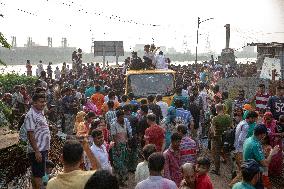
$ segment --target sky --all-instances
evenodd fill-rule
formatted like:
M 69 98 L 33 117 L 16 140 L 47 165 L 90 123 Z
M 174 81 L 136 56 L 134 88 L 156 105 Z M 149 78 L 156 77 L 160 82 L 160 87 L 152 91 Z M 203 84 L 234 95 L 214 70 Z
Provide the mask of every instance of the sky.
M 124 46 L 127 51 L 132 50 L 135 44 L 145 44 L 154 43 L 159 46 L 173 47 L 179 51 L 183 52 L 188 50 L 195 51 L 196 41 L 197 19 L 199 16 L 203 20 L 210 18 L 215 18 L 200 24 L 199 33 L 199 43 L 198 48 L 200 52 L 214 51 L 218 53 L 225 47 L 225 24 L 231 24 L 231 37 L 230 48 L 240 49 L 244 44 L 252 42 L 274 42 L 272 41 L 284 42 L 284 0 L 166 0 L 146 0 L 142 1 L 132 0 L 21 0 L 0 0 L 0 14 L 4 14 L 4 18 L 0 17 L 0 31 L 5 35 L 9 42 L 11 41 L 11 36 L 17 36 L 17 46 L 24 46 L 28 37 L 32 37 L 33 41 L 41 45 L 47 45 L 47 37 L 53 37 L 53 46 L 60 46 L 62 37 L 66 37 L 69 46 L 76 47 L 80 47 L 86 52 L 90 52 L 92 40 L 107 40 L 124 41 Z

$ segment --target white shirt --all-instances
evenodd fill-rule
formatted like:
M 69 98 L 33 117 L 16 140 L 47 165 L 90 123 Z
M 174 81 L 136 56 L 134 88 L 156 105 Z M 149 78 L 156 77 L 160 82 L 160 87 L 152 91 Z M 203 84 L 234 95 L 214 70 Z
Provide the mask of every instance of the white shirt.
M 145 159 L 145 161 L 139 163 L 137 166 L 135 173 L 135 179 L 136 183 L 138 183 L 142 181 L 147 179 L 149 176 L 149 172 L 148 163 Z
M 104 102 L 106 102 L 106 104 L 109 100 L 109 98 L 107 94 L 104 98 Z M 118 97 L 116 95 L 115 97 L 115 101 L 118 101 Z
M 101 169 L 105 170 L 112 171 L 112 168 L 109 162 L 108 154 L 106 148 L 105 144 L 101 145 L 101 147 L 99 147 L 94 144 L 91 146 L 91 150 L 94 155 L 98 160 L 100 162 L 101 168 Z
M 235 140 L 234 145 L 236 153 L 237 152 L 243 152 L 243 145 L 247 135 L 249 126 L 247 122 L 245 121 L 247 120 L 244 120 L 242 121 L 237 125 L 235 133 Z
M 188 94 L 188 90 L 182 89 L 182 96 L 188 97 L 189 95 Z
M 151 176 L 147 178 L 147 179 L 140 182 L 136 185 L 135 189 L 177 189 L 177 185 L 172 181 L 168 179 L 164 178 L 161 176 Z
M 203 103 L 203 110 L 206 112 L 208 109 L 208 105 L 207 98 L 208 100 L 208 95 L 206 91 L 206 89 L 205 89 L 201 91 L 199 95 L 202 99 Z
M 56 79 L 60 79 L 61 71 L 58 69 L 57 68 L 54 72 L 55 76 Z
M 75 98 L 79 99 L 77 100 L 82 99 L 82 94 L 81 93 L 77 91 L 75 95 Z
M 155 63 L 156 69 L 167 69 L 168 67 L 167 68 L 167 63 L 166 63 L 164 55 L 157 55 L 155 58 Z
M 166 118 L 167 116 L 168 104 L 162 101 L 158 101 L 160 102 L 155 103 L 160 106 L 162 112 L 163 118 Z

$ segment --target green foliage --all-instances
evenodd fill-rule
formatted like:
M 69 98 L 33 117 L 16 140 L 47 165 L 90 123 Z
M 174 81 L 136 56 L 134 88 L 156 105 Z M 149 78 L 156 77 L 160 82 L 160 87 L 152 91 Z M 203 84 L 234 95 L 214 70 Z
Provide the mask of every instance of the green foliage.
M 2 47 L 10 49 L 11 47 L 11 46 L 7 41 L 7 40 L 1 32 L 0 33 L 0 43 L 2 46 Z
M 0 65 L 2 65 L 6 66 L 6 65 L 0 58 Z
M 10 124 L 13 120 L 12 120 L 13 118 L 12 113 L 12 109 L 7 106 L 0 100 L 0 109 L 4 115 L 7 121 L 9 121 Z M 0 122 L 3 123 L 4 121 L 5 120 L 1 120 Z M 5 125 L 1 125 L 0 123 L 0 126 L 4 126 Z
M 0 83 L 2 84 L 4 92 L 12 92 L 15 85 L 20 85 L 24 84 L 27 88 L 30 92 L 34 84 L 37 79 L 36 77 L 31 77 L 23 75 L 13 74 L 6 74 L 4 75 L 0 75 Z
M 2 47 L 10 49 L 11 47 L 11 46 L 7 41 L 7 40 L 1 32 L 0 33 L 0 45 L 2 45 Z M 6 66 L 6 65 L 0 58 L 0 65 L 2 65 Z

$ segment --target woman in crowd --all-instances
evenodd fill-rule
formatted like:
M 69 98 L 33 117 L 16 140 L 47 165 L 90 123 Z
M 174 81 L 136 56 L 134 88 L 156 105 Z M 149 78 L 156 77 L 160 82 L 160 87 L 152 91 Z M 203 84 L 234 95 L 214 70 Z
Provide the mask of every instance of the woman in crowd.
M 280 149 L 278 153 L 274 156 L 273 155 L 272 160 L 269 166 L 269 175 L 274 176 L 280 176 L 282 171 L 283 165 L 283 161 L 282 142 L 282 135 L 279 133 L 277 133 L 277 122 L 273 117 L 271 112 L 266 112 L 264 115 L 263 123 L 265 124 L 268 130 L 269 142 L 272 148 L 275 146 L 279 145 Z

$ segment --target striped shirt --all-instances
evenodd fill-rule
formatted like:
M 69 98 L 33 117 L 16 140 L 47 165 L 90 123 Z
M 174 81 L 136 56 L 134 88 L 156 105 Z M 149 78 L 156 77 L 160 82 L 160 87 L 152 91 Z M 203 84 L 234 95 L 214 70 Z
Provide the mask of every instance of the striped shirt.
M 261 94 L 257 93 L 255 96 L 255 99 L 256 111 L 259 111 L 263 109 L 265 110 L 267 107 L 267 103 L 269 99 L 269 97 L 270 97 L 268 93 Z
M 50 140 L 51 138 L 49 129 L 47 121 L 42 111 L 39 111 L 37 110 L 33 107 L 31 107 L 25 117 L 24 126 L 25 127 L 27 131 L 33 131 L 37 146 L 39 151 L 46 151 L 50 149 Z M 34 151 L 30 143 L 28 145 L 28 152 L 34 152 Z
M 182 138 L 180 145 L 180 152 L 181 158 L 180 156 L 181 165 L 183 165 L 185 163 L 196 163 L 197 151 L 197 146 L 195 141 L 194 140 L 187 136 L 186 136 Z
M 116 119 L 116 111 L 114 110 L 110 110 L 106 112 L 108 113 L 105 114 L 105 119 L 106 123 L 110 128 L 111 123 L 112 125 L 112 121 L 115 117 Z

